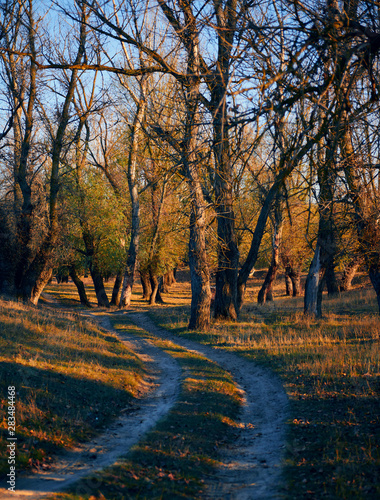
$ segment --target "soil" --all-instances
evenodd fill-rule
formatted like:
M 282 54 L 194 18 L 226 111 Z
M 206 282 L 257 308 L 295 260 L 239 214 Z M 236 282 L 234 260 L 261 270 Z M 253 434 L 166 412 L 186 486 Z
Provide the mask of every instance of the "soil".
M 285 423 L 288 413 L 288 401 L 285 391 L 278 378 L 270 372 L 234 354 L 202 345 L 196 342 L 179 338 L 156 326 L 146 314 L 126 312 L 129 318 L 139 327 L 160 338 L 168 339 L 187 349 L 197 352 L 220 365 L 231 373 L 244 395 L 244 404 L 236 440 L 233 445 L 223 451 L 222 456 L 223 465 L 215 475 L 207 479 L 205 499 L 242 500 L 266 500 L 279 498 L 281 483 L 281 464 L 285 447 Z M 4 488 L 0 488 L 0 499 L 20 499 L 29 498 L 38 499 L 73 486 L 79 479 L 116 462 L 118 458 L 126 454 L 156 422 L 168 412 L 175 403 L 180 390 L 182 374 L 177 362 L 170 356 L 147 340 L 126 333 L 116 332 L 110 324 L 108 313 L 101 317 L 101 327 L 115 334 L 147 364 L 153 374 L 148 382 L 152 387 L 137 404 L 125 409 L 121 417 L 110 425 L 106 432 L 87 444 L 68 451 L 56 458 L 55 466 L 47 472 L 42 472 L 16 477 L 16 493 L 10 493 Z M 87 483 L 82 481 L 79 489 L 74 491 L 79 495 L 91 492 L 85 488 Z M 89 479 L 87 487 L 93 487 L 95 479 Z

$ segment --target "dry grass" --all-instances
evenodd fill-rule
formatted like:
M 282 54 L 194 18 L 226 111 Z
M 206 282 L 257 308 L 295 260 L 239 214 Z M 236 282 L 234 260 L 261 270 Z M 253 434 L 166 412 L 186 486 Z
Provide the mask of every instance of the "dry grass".
M 168 341 L 162 341 L 124 320 L 115 320 L 114 325 L 118 330 L 141 335 L 155 343 L 178 361 L 185 374 L 178 401 L 166 417 L 138 443 L 127 457 L 94 478 L 85 479 L 75 486 L 71 493 L 56 495 L 59 499 L 82 500 L 86 498 L 101 499 L 115 499 L 135 498 L 152 500 L 157 499 L 201 498 L 204 488 L 203 477 L 212 473 L 214 468 L 218 463 L 219 447 L 231 441 L 238 426 L 235 421 L 241 401 L 241 396 L 229 374 L 215 363 Z
M 148 311 L 156 322 L 176 334 L 233 351 L 255 362 L 262 363 L 278 373 L 282 379 L 291 401 L 292 417 L 288 424 L 288 446 L 284 476 L 284 498 L 294 499 L 315 498 L 339 498 L 376 499 L 380 497 L 380 419 L 379 415 L 380 371 L 379 340 L 380 324 L 375 295 L 365 276 L 359 276 L 354 289 L 332 299 L 324 297 L 324 317 L 318 321 L 303 316 L 303 298 L 285 298 L 282 284 L 276 288 L 276 301 L 261 308 L 254 303 L 261 282 L 254 278 L 248 283 L 247 298 L 239 323 L 227 322 L 214 323 L 207 333 L 187 331 L 190 300 L 189 283 L 183 280 L 172 287 L 170 293 L 164 296 L 165 305 L 151 307 L 141 301 L 139 292 L 134 296 L 133 309 Z
M 303 317 L 303 298 L 292 299 L 281 296 L 276 299 L 275 303 L 260 307 L 251 302 L 245 305 L 239 322 L 215 322 L 207 333 L 186 331 L 188 306 L 154 308 L 150 313 L 156 322 L 177 334 L 236 352 L 248 359 L 261 363 L 275 371 L 281 376 L 291 401 L 292 417 L 288 424 L 288 450 L 285 468 L 285 481 L 284 498 L 294 499 L 315 498 L 345 498 L 376 499 L 380 497 L 380 480 L 379 476 L 380 456 L 380 416 L 378 411 L 380 391 L 380 350 L 379 345 L 380 325 L 375 294 L 371 289 L 358 288 L 333 299 L 324 298 L 324 317 L 319 320 Z M 248 292 L 248 297 L 255 298 L 259 285 L 253 281 Z
M 143 389 L 144 368 L 140 360 L 113 336 L 103 333 L 93 324 L 75 315 L 32 309 L 17 303 L 0 301 L 0 380 L 1 402 L 0 425 L 0 450 L 3 455 L 6 449 L 6 402 L 8 386 L 16 386 L 16 406 L 18 469 L 33 466 L 48 467 L 49 456 L 63 447 L 71 446 L 92 436 L 104 426 Z

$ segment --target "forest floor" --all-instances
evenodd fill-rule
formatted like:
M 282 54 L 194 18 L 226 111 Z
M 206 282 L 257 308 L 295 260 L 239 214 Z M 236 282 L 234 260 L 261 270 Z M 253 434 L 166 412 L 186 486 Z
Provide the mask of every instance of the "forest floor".
M 161 339 L 172 342 L 175 347 L 181 346 L 187 351 L 217 363 L 230 372 L 239 387 L 238 393 L 243 405 L 243 411 L 236 420 L 233 439 L 227 447 L 223 447 L 223 435 L 218 438 L 221 448 L 217 474 L 208 474 L 208 478 L 200 485 L 203 498 L 269 499 L 277 496 L 280 485 L 280 468 L 285 446 L 285 421 L 287 417 L 287 397 L 278 379 L 267 370 L 257 367 L 251 363 L 243 361 L 233 354 L 218 351 L 188 340 L 178 340 L 168 332 L 156 326 L 145 313 L 128 313 L 123 315 L 118 312 L 110 313 L 95 313 L 103 328 L 114 334 L 145 362 L 151 363 L 151 371 L 159 374 L 154 381 L 155 388 L 139 401 L 138 407 L 129 407 L 128 412 L 109 426 L 106 433 L 98 435 L 96 439 L 59 455 L 48 470 L 22 476 L 17 481 L 17 492 L 7 494 L 4 489 L 0 490 L 0 498 L 43 498 L 71 486 L 71 492 L 65 498 L 81 498 L 101 492 L 107 498 L 115 498 L 117 493 L 110 497 L 110 487 L 106 480 L 95 479 L 92 473 L 115 463 L 117 459 L 126 454 L 157 421 L 166 415 L 177 401 L 183 376 L 179 366 L 172 357 L 154 345 L 154 341 Z M 126 333 L 121 326 L 125 321 L 127 315 L 127 324 L 132 322 L 141 328 L 140 335 Z M 205 413 L 212 408 L 202 407 L 200 412 Z M 173 429 L 170 435 L 176 435 L 181 429 Z M 111 325 L 110 320 L 119 326 L 115 330 Z M 153 498 L 152 493 L 147 493 L 145 498 Z M 78 483 L 78 479 L 89 477 Z M 144 332 L 151 334 L 148 339 Z
M 324 319 L 313 321 L 302 318 L 302 300 L 285 298 L 282 290 L 278 290 L 276 301 L 263 307 L 254 306 L 257 284 L 248 288 L 247 301 L 239 323 L 225 322 L 214 323 L 207 333 L 187 332 L 186 325 L 189 307 L 189 286 L 185 274 L 181 275 L 161 306 L 149 307 L 136 294 L 130 311 L 95 309 L 84 312 L 79 306 L 71 285 L 52 285 L 49 290 L 62 304 L 97 319 L 108 336 L 117 335 L 126 348 L 137 355 L 145 370 L 144 387 L 117 418 L 110 419 L 96 437 L 84 444 L 78 442 L 45 469 L 38 467 L 27 477 L 17 476 L 17 494 L 8 495 L 0 489 L 0 498 L 39 498 L 70 487 L 68 493 L 53 495 L 65 499 L 180 498 L 231 499 L 378 498 L 380 493 L 379 414 L 379 323 L 374 295 L 363 277 L 359 278 L 355 290 L 332 300 L 325 298 Z M 101 473 L 93 472 L 110 465 Z

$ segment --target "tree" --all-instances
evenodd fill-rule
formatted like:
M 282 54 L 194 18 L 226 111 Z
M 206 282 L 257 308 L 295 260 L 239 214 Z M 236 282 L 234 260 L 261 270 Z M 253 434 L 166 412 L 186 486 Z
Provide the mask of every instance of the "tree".
M 10 3 L 3 11 L 4 15 L 2 21 L 3 45 L 0 52 L 3 66 L 2 76 L 13 109 L 17 110 L 12 123 L 13 140 L 12 149 L 14 214 L 15 224 L 15 243 L 17 251 L 12 255 L 15 260 L 13 283 L 9 291 L 34 304 L 38 302 L 42 289 L 51 277 L 52 269 L 52 260 L 59 232 L 58 207 L 59 175 L 61 156 L 65 148 L 65 134 L 70 118 L 70 110 L 78 75 L 78 69 L 72 69 L 67 76 L 67 84 L 63 89 L 61 102 L 56 110 L 54 123 L 49 123 L 48 132 L 50 146 L 48 151 L 38 151 L 36 139 L 37 128 L 36 123 L 37 106 L 41 106 L 38 112 L 46 118 L 48 113 L 41 105 L 42 90 L 39 84 L 38 73 L 39 69 L 38 56 L 42 53 L 39 29 L 43 19 L 35 15 L 35 6 L 32 1 L 25 3 L 15 1 Z M 85 57 L 86 37 L 85 23 L 89 16 L 83 3 L 77 3 L 80 20 L 77 36 L 78 41 L 76 54 L 71 62 L 74 66 L 80 64 Z M 48 209 L 43 206 L 42 197 L 35 196 L 39 180 L 40 160 L 45 154 L 45 160 L 42 164 L 50 162 L 49 198 Z M 42 235 L 41 226 L 37 228 L 36 223 L 42 212 L 47 227 Z

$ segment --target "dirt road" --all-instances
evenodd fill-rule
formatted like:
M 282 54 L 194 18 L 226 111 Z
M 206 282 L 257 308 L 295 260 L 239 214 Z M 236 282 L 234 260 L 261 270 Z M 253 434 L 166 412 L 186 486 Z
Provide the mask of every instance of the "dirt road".
M 269 372 L 234 354 L 202 345 L 189 340 L 181 339 L 158 327 L 144 314 L 127 312 L 129 319 L 141 328 L 158 337 L 168 339 L 187 349 L 195 351 L 216 362 L 231 373 L 246 397 L 241 418 L 239 434 L 235 443 L 222 454 L 223 466 L 213 478 L 208 479 L 205 499 L 221 500 L 266 500 L 278 498 L 280 484 L 281 462 L 283 455 L 288 401 L 284 390 L 278 379 Z M 17 493 L 10 493 L 4 488 L 0 488 L 0 499 L 43 498 L 48 495 L 74 485 L 80 479 L 115 462 L 118 457 L 126 454 L 157 421 L 170 411 L 179 394 L 182 374 L 176 361 L 148 340 L 133 335 L 114 331 L 110 323 L 109 313 L 99 318 L 103 328 L 118 335 L 119 339 L 140 356 L 154 375 L 150 381 L 152 387 L 147 396 L 140 400 L 138 405 L 125 410 L 122 416 L 109 427 L 105 433 L 86 445 L 62 454 L 51 471 L 17 478 Z M 96 479 L 82 480 L 75 492 L 79 495 L 90 493 L 90 489 L 96 487 Z

